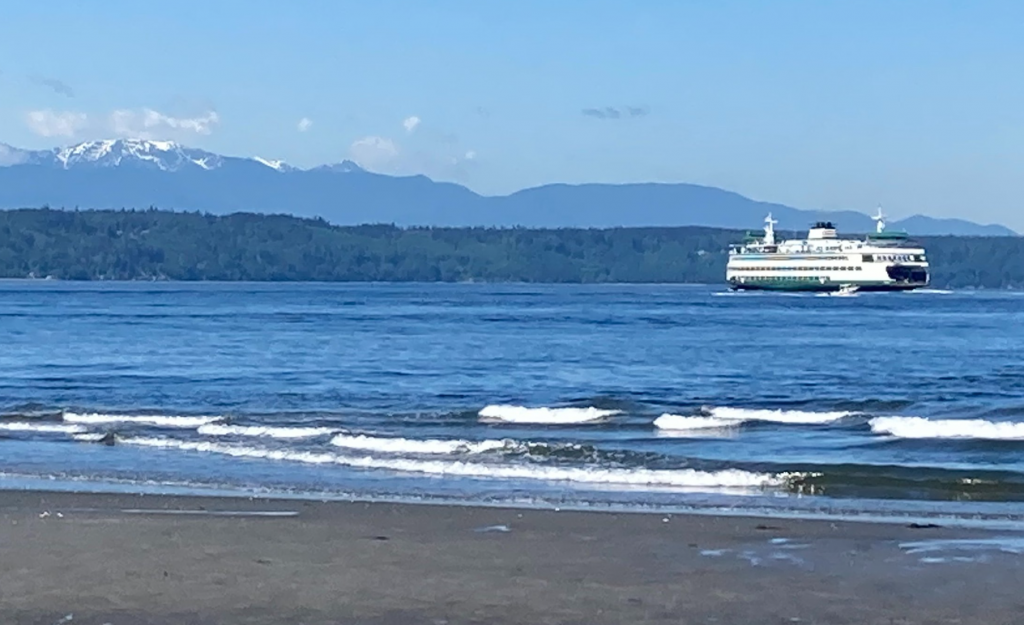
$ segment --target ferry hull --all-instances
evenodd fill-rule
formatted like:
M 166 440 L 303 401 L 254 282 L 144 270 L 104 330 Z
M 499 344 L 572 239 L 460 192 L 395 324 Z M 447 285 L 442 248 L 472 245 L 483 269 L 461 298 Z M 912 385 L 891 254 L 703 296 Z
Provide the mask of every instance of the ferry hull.
M 874 283 L 794 282 L 790 283 L 768 282 L 753 282 L 749 281 L 744 283 L 730 282 L 728 287 L 732 290 L 739 291 L 747 290 L 752 291 L 801 292 L 836 292 L 846 288 L 855 287 L 858 292 L 877 292 L 908 291 L 927 287 L 929 283 Z

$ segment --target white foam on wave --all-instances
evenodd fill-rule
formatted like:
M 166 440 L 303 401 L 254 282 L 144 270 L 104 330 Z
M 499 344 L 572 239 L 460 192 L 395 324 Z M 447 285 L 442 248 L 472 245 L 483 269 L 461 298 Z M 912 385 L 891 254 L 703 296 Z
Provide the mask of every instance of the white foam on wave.
M 869 424 L 873 432 L 903 438 L 923 439 L 927 438 L 944 439 L 1024 440 L 1024 423 L 1016 422 L 994 422 L 981 419 L 939 419 L 933 420 L 920 417 L 877 417 L 870 420 Z
M 621 413 L 617 410 L 604 410 L 592 407 L 583 408 L 575 407 L 553 408 L 543 407 L 535 408 L 513 405 L 489 405 L 478 412 L 481 420 L 515 423 L 542 424 L 562 425 L 587 423 L 600 421 Z
M 92 433 L 88 433 L 74 434 L 73 439 L 80 442 L 99 442 L 103 440 L 107 435 L 103 433 Z
M 723 429 L 737 426 L 739 421 L 732 419 L 725 419 L 716 417 L 694 416 L 685 416 L 666 413 L 654 420 L 653 425 L 659 429 L 679 431 L 706 430 Z
M 334 462 L 335 454 L 320 452 L 305 452 L 285 450 L 275 450 L 234 445 L 210 441 L 199 442 L 151 437 L 130 437 L 118 440 L 122 444 L 143 446 L 156 448 L 215 453 L 244 458 L 261 458 L 275 460 L 288 460 L 313 464 L 325 464 Z
M 65 424 L 24 422 L 0 422 L 0 431 L 19 432 L 52 433 L 58 433 L 71 434 L 84 432 L 85 428 L 79 425 Z
M 710 415 L 715 418 L 734 422 L 755 421 L 763 421 L 790 424 L 821 424 L 833 422 L 853 414 L 845 411 L 834 411 L 816 412 L 792 410 L 749 409 L 726 407 L 715 407 L 710 409 Z
M 211 436 L 230 436 L 263 437 L 281 439 L 293 439 L 314 438 L 335 433 L 337 429 L 322 427 L 283 427 L 255 426 L 238 426 L 209 423 L 198 427 L 197 431 L 200 435 Z
M 839 297 L 852 298 L 859 297 L 859 293 L 855 292 L 833 291 L 835 292 L 824 292 L 816 293 L 816 297 Z
M 405 453 L 431 455 L 468 454 L 474 454 L 501 449 L 516 449 L 516 443 L 510 440 L 488 440 L 478 441 L 442 439 L 411 439 L 339 434 L 332 439 L 332 444 L 341 448 L 397 454 Z
M 734 469 L 712 472 L 689 469 L 667 470 L 637 469 L 609 469 L 522 465 L 493 465 L 478 463 L 408 460 L 404 459 L 386 460 L 367 457 L 355 459 L 343 459 L 340 463 L 358 467 L 386 469 L 445 476 L 510 479 L 520 479 L 597 484 L 651 486 L 688 487 L 747 488 L 782 484 L 785 480 L 769 474 L 755 473 Z
M 692 469 L 660 470 L 651 469 L 585 468 L 527 465 L 492 464 L 468 462 L 395 458 L 355 457 L 319 452 L 290 451 L 231 445 L 213 442 L 196 442 L 159 438 L 140 438 L 126 438 L 122 443 L 160 448 L 223 454 L 233 457 L 287 461 L 315 464 L 335 464 L 358 468 L 391 470 L 399 472 L 443 476 L 501 479 L 517 479 L 609 485 L 731 489 L 752 489 L 782 485 L 797 475 L 757 473 L 736 469 L 716 471 L 703 471 Z
M 125 415 L 90 413 L 83 414 L 70 412 L 63 412 L 63 420 L 68 423 L 91 425 L 114 424 L 136 424 L 167 428 L 197 428 L 203 425 L 224 420 L 219 416 L 180 416 L 158 415 Z

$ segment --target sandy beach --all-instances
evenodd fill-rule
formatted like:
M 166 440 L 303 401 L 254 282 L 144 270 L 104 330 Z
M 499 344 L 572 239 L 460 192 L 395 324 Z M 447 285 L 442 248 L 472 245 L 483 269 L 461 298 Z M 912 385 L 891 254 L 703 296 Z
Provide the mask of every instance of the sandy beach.
M 1 623 L 164 624 L 179 623 L 526 624 L 683 623 L 978 624 L 1019 623 L 1024 610 L 1022 557 L 999 549 L 1015 536 L 934 527 L 701 516 L 675 516 L 412 505 L 217 498 L 4 492 L 0 494 L 0 619 Z M 981 542 L 966 544 L 941 542 L 966 539 Z M 900 543 L 937 541 L 914 547 Z

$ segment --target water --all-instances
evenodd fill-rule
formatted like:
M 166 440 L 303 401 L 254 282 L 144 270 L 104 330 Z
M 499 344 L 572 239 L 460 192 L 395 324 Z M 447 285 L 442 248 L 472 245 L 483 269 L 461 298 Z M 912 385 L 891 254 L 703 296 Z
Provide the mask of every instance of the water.
M 966 522 L 1019 523 L 1024 510 L 1024 298 L 1013 292 L 922 292 L 844 297 L 729 293 L 716 286 L 182 284 L 3 282 L 0 290 L 0 486 L 153 492 L 267 493 L 300 497 L 359 498 L 656 510 L 769 511 L 780 514 L 959 519 Z

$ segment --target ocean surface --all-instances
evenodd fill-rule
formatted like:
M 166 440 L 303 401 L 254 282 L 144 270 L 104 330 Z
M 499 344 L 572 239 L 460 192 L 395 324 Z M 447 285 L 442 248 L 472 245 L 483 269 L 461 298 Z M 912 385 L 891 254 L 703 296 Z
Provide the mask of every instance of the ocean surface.
M 945 518 L 967 523 L 1022 524 L 1024 518 L 1024 293 L 916 291 L 842 296 L 729 293 L 721 286 L 72 283 L 41 281 L 0 281 L 0 487 L 260 495 L 672 511 L 676 510 L 881 518 Z

